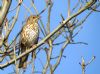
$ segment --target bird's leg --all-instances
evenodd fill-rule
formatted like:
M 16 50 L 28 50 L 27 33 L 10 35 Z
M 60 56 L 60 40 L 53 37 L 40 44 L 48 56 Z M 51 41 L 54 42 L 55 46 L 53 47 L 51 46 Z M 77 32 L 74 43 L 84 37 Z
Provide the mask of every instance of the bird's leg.
M 35 51 L 32 51 L 32 58 L 35 59 L 36 57 Z M 32 48 L 36 47 L 36 44 L 32 46 Z
M 34 63 L 36 56 L 35 51 L 32 51 L 32 72 L 34 73 L 35 64 Z M 37 45 L 33 45 L 32 48 L 33 48 Z

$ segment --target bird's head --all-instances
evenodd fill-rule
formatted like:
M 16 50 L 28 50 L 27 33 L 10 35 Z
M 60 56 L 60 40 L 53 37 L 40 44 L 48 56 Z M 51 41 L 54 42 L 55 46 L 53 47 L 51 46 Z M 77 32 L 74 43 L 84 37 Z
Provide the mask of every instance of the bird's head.
M 41 17 L 36 15 L 32 15 L 30 16 L 29 16 L 27 21 L 36 22 L 38 22 L 39 18 Z

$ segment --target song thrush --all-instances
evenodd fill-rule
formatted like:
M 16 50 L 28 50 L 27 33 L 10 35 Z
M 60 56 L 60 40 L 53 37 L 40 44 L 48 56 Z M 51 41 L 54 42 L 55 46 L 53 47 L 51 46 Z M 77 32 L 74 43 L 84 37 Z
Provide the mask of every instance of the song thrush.
M 26 51 L 34 45 L 37 44 L 39 35 L 39 31 L 38 22 L 39 16 L 32 15 L 30 16 L 29 17 L 26 22 L 26 23 L 23 28 L 20 36 L 21 44 L 21 53 L 25 52 Z M 19 64 L 19 68 L 26 68 L 27 66 L 27 64 L 28 54 L 26 55 L 20 59 Z

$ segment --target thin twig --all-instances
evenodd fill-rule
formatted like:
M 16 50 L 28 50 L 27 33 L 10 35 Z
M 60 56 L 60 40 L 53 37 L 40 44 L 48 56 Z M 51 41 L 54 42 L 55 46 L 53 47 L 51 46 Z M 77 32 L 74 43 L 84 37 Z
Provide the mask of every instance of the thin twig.
M 39 26 L 39 27 L 45 37 L 46 33 L 46 30 L 42 21 L 40 17 L 39 21 L 40 19 L 41 26 Z M 31 1 L 31 3 L 37 15 L 39 14 L 37 9 L 36 8 L 36 7 L 33 2 L 32 0 Z M 43 28 L 44 31 L 42 31 L 42 29 Z M 42 26 L 42 28 L 40 27 Z M 46 9 L 46 8 L 45 7 L 45 9 Z
M 22 4 L 28 12 L 32 15 L 33 14 L 31 10 L 23 3 Z
M 82 70 L 82 74 L 85 74 L 85 70 L 87 66 L 93 62 L 95 58 L 95 56 L 93 56 L 91 60 L 89 62 L 85 63 L 85 61 L 83 57 L 82 58 L 82 62 L 78 64 L 82 65 L 81 66 Z
M 4 22 L 4 18 L 5 19 L 9 9 L 11 5 L 12 0 L 1 0 L 3 1 L 3 5 L 1 10 L 0 8 L 0 27 L 2 27 L 2 23 Z
M 9 35 L 11 32 L 18 18 L 18 16 L 20 9 L 20 4 L 17 9 L 16 14 L 14 18 L 10 28 L 5 37 L 5 41 L 8 39 Z
M 53 67 L 53 73 L 55 70 L 58 66 L 60 62 L 65 48 L 69 43 L 70 42 L 68 38 L 62 47 L 58 58 L 56 63 Z

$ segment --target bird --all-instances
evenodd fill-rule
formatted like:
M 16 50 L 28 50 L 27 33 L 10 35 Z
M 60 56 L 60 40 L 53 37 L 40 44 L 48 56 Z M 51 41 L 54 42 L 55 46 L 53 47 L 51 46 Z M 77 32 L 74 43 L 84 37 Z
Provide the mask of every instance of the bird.
M 39 35 L 39 25 L 38 24 L 39 16 L 35 15 L 30 15 L 26 21 L 26 22 L 22 29 L 20 36 L 20 52 L 22 53 L 28 50 L 33 46 L 38 43 Z M 28 55 L 30 54 L 26 54 L 26 55 L 20 58 L 19 64 L 19 68 L 24 68 L 24 70 L 27 66 Z

